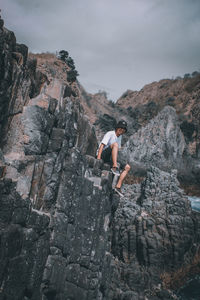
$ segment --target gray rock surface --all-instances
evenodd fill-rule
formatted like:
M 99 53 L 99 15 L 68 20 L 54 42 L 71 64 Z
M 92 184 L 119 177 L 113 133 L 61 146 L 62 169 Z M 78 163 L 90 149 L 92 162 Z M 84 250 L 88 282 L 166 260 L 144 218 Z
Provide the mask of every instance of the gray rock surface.
M 128 161 L 132 162 L 133 161 L 140 162 L 148 166 L 154 165 L 164 169 L 169 170 L 173 168 L 178 168 L 183 162 L 184 151 L 186 151 L 186 145 L 183 134 L 181 130 L 177 115 L 175 109 L 167 105 L 160 113 L 145 126 L 140 129 L 133 135 L 132 135 L 124 146 L 122 153 L 122 156 L 128 158 Z
M 189 201 L 180 188 L 176 176 L 176 172 L 168 173 L 152 167 L 147 174 L 146 179 L 140 184 L 130 185 L 125 185 L 123 189 L 125 196 L 121 201 L 117 209 L 113 223 L 112 253 L 120 266 L 113 273 L 113 278 L 120 278 L 115 283 L 113 293 L 111 299 L 117 298 L 117 289 L 120 285 L 122 296 L 127 290 L 127 286 L 141 297 L 145 294 L 150 300 L 153 289 L 157 286 L 159 292 L 160 278 L 164 278 L 168 272 L 172 275 L 174 269 L 178 269 L 185 264 L 191 263 L 190 259 L 199 248 L 197 246 L 200 235 L 198 227 L 199 221 L 195 218 L 191 209 Z

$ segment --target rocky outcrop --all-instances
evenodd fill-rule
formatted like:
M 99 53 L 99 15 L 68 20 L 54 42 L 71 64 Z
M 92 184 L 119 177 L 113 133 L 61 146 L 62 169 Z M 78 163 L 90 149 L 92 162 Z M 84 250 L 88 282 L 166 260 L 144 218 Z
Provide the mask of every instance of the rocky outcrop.
M 58 156 L 50 154 L 35 161 L 35 167 L 31 186 L 28 182 L 29 178 L 21 178 L 16 182 L 6 177 L 1 181 L 1 213 L 0 217 L 1 225 L 1 297 L 8 299 L 66 299 L 66 297 L 73 299 L 97 299 L 100 284 L 102 280 L 102 270 L 106 253 L 110 249 L 109 232 L 109 224 L 111 217 L 110 184 L 110 174 L 107 170 L 101 171 L 100 166 L 94 165 L 94 159 L 83 157 L 77 148 L 67 149 L 63 147 Z M 28 172 L 28 168 L 23 160 L 23 168 Z M 22 167 L 17 159 L 19 173 Z M 98 175 L 92 173 L 95 169 Z
M 112 192 L 112 176 L 108 166 L 101 161 L 94 158 L 97 145 L 97 139 L 94 129 L 80 104 L 81 98 L 77 82 L 72 84 L 67 81 L 68 67 L 51 55 L 48 62 L 44 63 L 44 57 L 31 55 L 27 60 L 26 47 L 17 45 L 13 34 L 1 26 L 0 37 L 3 41 L 0 56 L 0 60 L 10 71 L 9 82 L 4 68 L 1 78 L 2 96 L 0 104 L 1 111 L 6 113 L 7 118 L 2 119 L 0 162 L 0 242 L 1 248 L 0 265 L 0 299 L 15 300 L 49 300 L 80 299 L 91 300 L 96 299 L 107 300 L 116 299 L 120 300 L 131 299 L 139 300 L 176 299 L 172 290 L 180 285 L 176 274 L 181 274 L 182 283 L 188 276 L 198 272 L 200 238 L 198 214 L 191 211 L 191 206 L 178 184 L 175 171 L 169 173 L 152 166 L 145 169 L 143 181 L 139 184 L 124 185 L 125 198 L 121 199 Z M 171 148 L 178 146 L 176 159 L 181 156 L 185 145 L 178 127 L 174 111 L 167 107 L 161 116 L 164 124 L 159 134 L 162 139 L 168 138 L 171 133 L 180 138 L 181 144 L 174 144 L 169 140 Z M 23 55 L 23 63 L 19 64 L 18 55 Z M 18 53 L 11 57 L 12 52 Z M 61 67 L 64 71 L 59 73 Z
M 4 178 L 6 179 L 1 179 L 0 184 L 1 197 L 0 202 L 0 222 L 1 250 L 0 265 L 1 263 L 0 276 L 1 286 L 0 295 L 1 299 L 40 299 L 41 294 L 40 289 L 43 273 L 47 258 L 49 253 L 50 239 L 50 230 L 49 225 L 50 219 L 49 215 L 38 211 L 33 208 L 29 199 L 21 196 L 16 190 L 16 183 L 10 179 Z
M 180 128 L 183 134 L 187 150 L 184 154 L 184 161 L 181 161 L 179 168 L 179 172 L 178 177 L 181 184 L 184 189 L 189 195 L 200 196 L 200 189 L 199 152 L 200 146 L 199 144 L 200 138 L 199 134 L 200 130 L 200 108 L 199 104 L 200 92 L 200 76 L 199 72 L 194 72 L 191 74 L 185 74 L 184 78 L 179 77 L 175 79 L 166 79 L 146 85 L 139 91 L 133 91 L 129 90 L 123 94 L 117 102 L 116 107 L 123 109 L 127 109 L 127 113 L 132 119 L 129 126 L 131 129 L 133 135 L 140 129 L 148 125 L 148 123 L 158 115 L 166 106 L 170 106 L 175 109 Z M 169 166 L 173 164 L 173 160 L 168 159 L 169 163 Z M 168 151 L 164 145 L 165 155 L 168 155 Z M 165 157 L 163 161 L 167 161 Z M 179 163 L 175 163 L 176 166 Z
M 199 148 L 200 110 L 199 102 L 200 94 L 200 76 L 199 72 L 193 72 L 193 75 L 187 74 L 184 78 L 166 79 L 146 85 L 139 91 L 133 91 L 129 90 L 121 96 L 117 103 L 118 107 L 127 109 L 130 116 L 132 116 L 134 124 L 134 128 L 138 128 L 145 125 L 161 111 L 165 106 L 170 105 L 175 109 L 179 118 L 181 129 L 184 135 L 191 156 L 195 158 L 199 158 Z
M 28 53 L 28 49 L 25 45 L 16 43 L 16 39 L 14 33 L 8 30 L 3 26 L 3 22 L 1 22 L 0 33 L 0 102 L 0 146 L 4 145 L 7 134 L 11 123 L 14 116 L 22 113 L 23 108 L 26 102 L 29 97 L 34 97 L 40 90 L 40 88 L 46 79 L 45 75 L 40 73 L 38 70 L 36 73 L 36 60 L 27 59 Z
M 113 224 L 112 252 L 115 258 L 114 270 L 112 274 L 113 278 L 113 283 L 112 288 L 109 292 L 113 299 L 176 299 L 166 288 L 175 288 L 184 282 L 186 274 L 190 264 L 192 272 L 192 262 L 190 258 L 196 255 L 199 261 L 199 242 L 200 232 L 198 228 L 199 219 L 196 219 L 191 210 L 189 201 L 184 195 L 176 178 L 176 171 L 168 173 L 153 167 L 148 171 L 146 179 L 141 184 L 129 185 L 124 186 L 125 197 L 121 200 L 118 208 L 115 214 L 115 218 Z M 166 289 L 164 292 L 161 288 L 161 283 Z
M 111 216 L 111 188 L 110 172 L 102 169 L 102 162 L 96 162 L 85 154 L 94 156 L 97 144 L 95 133 L 77 100 L 66 96 L 67 87 L 62 81 L 55 78 L 49 78 L 41 87 L 40 94 L 34 98 L 27 93 L 22 100 L 18 93 L 13 98 L 13 107 L 20 101 L 21 111 L 17 114 L 13 114 L 9 124 L 9 130 L 2 148 L 1 157 L 1 197 L 0 201 L 1 213 L 0 219 L 1 237 L 1 298 L 12 299 L 66 299 L 66 295 L 72 299 L 95 299 L 98 294 L 102 275 L 101 271 L 104 261 L 105 254 L 109 249 L 109 240 L 108 227 Z M 15 80 L 10 82 L 11 91 L 17 80 L 30 72 L 27 65 L 24 69 L 20 69 L 20 74 L 15 74 Z M 29 83 L 28 90 L 34 89 L 30 79 L 26 77 Z M 20 87 L 16 87 L 17 91 L 24 88 L 22 81 Z M 30 76 L 36 76 L 32 68 Z M 16 61 L 11 61 L 13 69 Z M 3 28 L 3 34 L 7 31 Z
M 82 105 L 84 109 L 86 115 L 88 115 L 90 119 L 90 121 L 95 127 L 96 134 L 98 142 L 99 144 L 102 139 L 102 138 L 106 131 L 113 130 L 117 122 L 121 117 L 121 115 L 122 115 L 120 110 L 115 109 L 115 104 L 112 102 L 108 100 L 107 95 L 105 92 L 100 92 L 93 95 L 86 92 L 79 82 L 78 81 L 77 86 L 77 87 L 79 91 L 79 98 Z
M 146 167 L 140 163 L 145 160 L 145 164 L 159 166 L 169 170 L 174 167 L 178 167 L 178 178 L 182 186 L 187 193 L 196 196 L 200 196 L 200 189 L 199 148 L 200 116 L 199 106 L 200 88 L 199 83 L 200 74 L 195 71 L 192 75 L 188 75 L 183 78 L 177 78 L 174 80 L 167 79 L 147 85 L 141 90 L 137 92 L 128 90 L 116 103 L 110 103 L 105 97 L 105 93 L 90 95 L 80 89 L 81 100 L 84 104 L 85 112 L 91 114 L 91 120 L 95 127 L 99 143 L 106 131 L 113 129 L 117 121 L 123 118 L 128 122 L 128 130 L 127 134 L 123 136 L 123 144 L 134 137 L 134 143 L 138 144 L 134 146 L 134 154 L 130 154 L 134 170 L 144 173 Z M 153 124 L 157 126 L 154 122 L 166 106 L 171 107 L 172 117 L 170 122 L 174 124 L 169 126 L 175 126 L 179 136 L 167 137 L 167 135 L 160 132 L 159 128 L 153 128 Z M 160 143 L 157 137 L 150 138 L 155 133 L 159 135 Z M 163 128 L 162 120 L 160 120 L 159 127 Z M 170 134 L 174 130 L 170 128 Z M 174 153 L 177 151 L 183 151 L 180 153 Z M 184 149 L 180 149 L 182 145 Z M 172 141 L 175 137 L 175 142 Z M 148 145 L 148 142 L 153 143 Z M 185 145 L 183 146 L 183 140 Z
M 132 135 L 124 146 L 121 152 L 122 156 L 127 159 L 131 162 L 133 161 L 140 162 L 148 166 L 154 165 L 161 168 L 166 170 L 170 170 L 173 168 L 179 168 L 183 161 L 187 150 L 185 141 L 184 136 L 181 130 L 178 118 L 174 109 L 170 106 L 166 106 L 161 112 L 144 127 L 139 130 L 133 135 Z
M 21 114 L 14 116 L 10 125 L 10 133 L 3 148 L 2 163 L 4 167 L 4 171 L 1 182 L 1 248 L 6 250 L 2 251 L 1 262 L 2 267 L 1 280 L 1 297 L 8 299 L 66 299 L 66 295 L 72 299 L 95 299 L 99 292 L 99 287 L 101 280 L 101 269 L 104 262 L 105 253 L 109 250 L 109 243 L 108 227 L 111 216 L 111 183 L 110 172 L 102 169 L 102 162 L 95 162 L 93 157 L 85 157 L 86 153 L 94 155 L 96 148 L 95 134 L 87 119 L 84 115 L 78 102 L 69 98 L 63 98 L 64 88 L 59 81 L 55 80 L 37 97 L 28 100 Z M 55 98 L 51 98 L 53 90 Z M 57 93 L 54 91 L 57 86 Z
M 200 191 L 199 188 L 199 182 L 200 166 L 197 158 L 195 158 L 190 155 L 190 151 L 184 135 L 181 129 L 180 121 L 176 113 L 175 109 L 170 106 L 166 106 L 162 111 L 145 126 L 140 129 L 130 137 L 124 146 L 122 151 L 120 153 L 121 161 L 128 161 L 133 167 L 133 171 L 139 169 L 144 170 L 153 165 L 158 167 L 163 170 L 169 171 L 175 167 L 178 171 L 178 178 L 184 188 L 191 186 L 194 194 L 199 195 Z

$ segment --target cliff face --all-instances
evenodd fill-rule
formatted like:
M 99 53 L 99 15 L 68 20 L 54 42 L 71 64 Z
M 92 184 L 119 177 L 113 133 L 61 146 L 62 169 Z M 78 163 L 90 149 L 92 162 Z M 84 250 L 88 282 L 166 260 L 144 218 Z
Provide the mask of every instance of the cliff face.
M 174 167 L 178 169 L 178 178 L 186 193 L 198 196 L 200 195 L 200 171 L 199 160 L 200 138 L 199 134 L 200 130 L 200 109 L 199 105 L 200 93 L 200 74 L 194 71 L 194 74 L 185 78 L 178 78 L 174 80 L 163 80 L 144 86 L 144 88 L 138 92 L 128 91 L 122 95 L 116 104 L 110 103 L 103 95 L 90 96 L 89 104 L 91 108 L 96 108 L 94 113 L 91 109 L 90 114 L 96 113 L 95 118 L 91 118 L 92 123 L 94 124 L 99 143 L 106 131 L 111 130 L 119 119 L 125 119 L 128 124 L 128 132 L 123 138 L 124 144 L 123 157 L 135 166 L 132 170 L 140 168 L 147 169 L 149 165 L 155 165 L 164 170 L 169 170 Z M 85 107 L 88 107 L 86 97 L 82 97 Z
M 14 116 L 18 114 L 22 113 L 23 108 L 26 103 L 30 97 L 33 97 L 38 94 L 40 88 L 47 78 L 38 69 L 36 72 L 36 60 L 28 60 L 28 49 L 26 45 L 16 43 L 16 39 L 14 33 L 6 29 L 3 25 L 3 20 L 1 19 L 0 30 L 0 87 L 1 91 L 0 96 L 0 142 L 1 146 L 4 145 L 4 139 L 5 139 Z
M 174 109 L 168 107 L 152 121 L 158 125 L 165 121 L 161 130 L 153 132 L 152 122 L 148 124 L 149 128 L 141 135 L 137 131 L 137 139 L 145 138 L 147 142 L 142 153 L 140 143 L 134 144 L 135 135 L 124 148 L 134 167 L 136 158 L 142 162 L 148 157 L 147 162 L 152 158 L 152 163 L 145 167 L 138 184 L 124 184 L 125 197 L 121 199 L 112 192 L 112 176 L 108 166 L 101 161 L 94 158 L 97 142 L 95 131 L 83 109 L 85 104 L 79 83 L 69 83 L 65 75 L 70 68 L 54 56 L 32 55 L 27 59 L 27 48 L 16 44 L 14 34 L 4 28 L 1 20 L 0 30 L 1 50 L 0 54 L 1 70 L 1 97 L 0 102 L 1 118 L 0 185 L 0 240 L 1 246 L 0 265 L 0 299 L 15 300 L 54 300 L 133 299 L 177 299 L 172 291 L 183 283 L 187 278 L 199 272 L 200 222 L 199 215 L 191 210 L 190 203 L 179 186 L 175 171 L 168 170 L 162 171 L 153 159 L 155 151 L 160 153 L 159 159 L 165 166 L 174 158 L 174 163 L 182 154 L 186 146 L 186 142 L 178 124 Z M 156 150 L 149 146 L 152 141 L 165 140 L 171 132 L 176 135 L 174 141 L 169 143 L 169 157 L 165 156 L 164 142 L 160 142 Z M 105 119 L 112 123 L 116 119 L 98 115 L 94 121 L 100 133 L 104 131 Z M 91 107 L 85 110 L 95 113 L 99 106 L 107 107 L 107 102 L 93 106 L 91 99 L 88 99 Z M 114 115 L 118 118 L 123 113 L 124 109 L 117 109 Z M 103 95 L 95 95 L 98 103 Z M 110 111 L 115 108 L 108 104 Z M 127 120 L 131 121 L 127 114 Z
M 163 110 L 145 126 L 141 128 L 129 138 L 120 154 L 123 160 L 127 160 L 132 164 L 134 169 L 134 164 L 140 165 L 141 167 L 145 169 L 153 165 L 158 167 L 163 170 L 169 171 L 174 168 L 178 170 L 178 178 L 187 191 L 188 186 L 193 186 L 194 194 L 199 195 L 200 191 L 199 189 L 200 177 L 200 167 L 198 158 L 192 157 L 188 150 L 188 146 L 186 139 L 180 126 L 180 122 L 175 110 L 175 109 L 170 106 L 165 106 Z
M 87 158 L 86 154 L 94 155 L 97 144 L 94 130 L 89 123 L 79 103 L 72 95 L 72 89 L 60 78 L 48 78 L 44 75 L 45 80 L 38 91 L 37 96 L 32 98 L 28 92 L 23 99 L 16 93 L 12 99 L 14 108 L 19 101 L 21 105 L 21 112 L 11 115 L 9 122 L 4 124 L 4 130 L 8 130 L 2 146 L 1 161 L 1 276 L 1 297 L 8 299 L 66 299 L 66 292 L 69 298 L 80 299 L 80 297 L 94 299 L 97 295 L 101 277 L 100 269 L 103 265 L 105 253 L 108 247 L 108 224 L 111 213 L 109 173 L 101 170 L 97 163 Z M 18 73 L 11 74 L 16 79 L 10 82 L 9 89 L 13 90 L 16 83 L 20 83 L 15 89 L 21 91 L 24 87 L 20 80 L 25 74 L 29 74 L 29 65 L 25 65 Z M 33 87 L 31 78 L 27 78 L 29 92 Z M 16 62 L 12 58 L 11 62 L 13 71 Z M 8 31 L 3 28 L 1 34 L 6 35 Z M 7 93 L 7 87 L 1 91 Z M 8 42 L 5 38 L 5 49 Z M 32 71 L 31 76 L 37 76 Z M 3 98 L 2 103 L 7 100 Z
M 150 164 L 158 166 L 164 170 L 170 170 L 173 166 L 178 169 L 178 178 L 182 186 L 187 194 L 198 196 L 200 195 L 200 173 L 199 160 L 200 138 L 199 134 L 200 130 L 200 108 L 199 104 L 200 94 L 200 74 L 197 72 L 192 73 L 194 74 L 172 80 L 166 79 L 146 85 L 143 89 L 137 92 L 129 90 L 123 94 L 116 104 L 109 102 L 104 93 L 93 95 L 89 95 L 85 92 L 80 94 L 86 113 L 91 115 L 90 121 L 94 124 L 96 131 L 99 143 L 106 131 L 112 130 L 116 123 L 120 119 L 125 119 L 128 124 L 128 133 L 122 138 L 125 144 L 123 154 L 134 167 L 132 171 L 139 169 L 147 169 Z M 169 107 L 166 112 L 165 106 Z
M 176 177 L 176 172 L 167 173 L 151 166 L 144 181 L 139 184 L 125 185 L 124 189 L 125 193 L 125 197 L 121 200 L 117 209 L 114 220 L 112 224 L 113 228 L 112 252 L 115 260 L 114 271 L 111 276 L 115 287 L 110 293 L 112 295 L 111 299 L 118 299 L 116 295 L 118 290 L 117 288 L 121 288 L 128 299 L 139 299 L 138 294 L 144 299 L 175 299 L 169 291 L 163 291 L 160 285 L 161 281 L 165 288 L 176 288 L 184 283 L 186 273 L 191 274 L 194 261 L 191 261 L 191 257 L 195 254 L 195 260 L 199 254 L 199 230 L 194 233 L 197 224 L 191 211 L 190 204 L 179 187 Z
M 188 149 L 191 155 L 199 158 L 199 144 L 200 138 L 199 134 L 200 130 L 200 107 L 199 103 L 200 95 L 200 75 L 197 71 L 192 76 L 188 76 L 184 78 L 178 78 L 174 80 L 165 79 L 158 82 L 154 82 L 148 85 L 144 86 L 144 88 L 137 92 L 130 90 L 123 94 L 121 98 L 116 102 L 119 107 L 127 108 L 128 112 L 135 119 L 135 123 L 139 123 L 139 126 L 145 126 L 149 120 L 156 116 L 158 112 L 162 110 L 166 105 L 170 105 L 175 109 L 179 119 L 181 129 L 188 145 Z

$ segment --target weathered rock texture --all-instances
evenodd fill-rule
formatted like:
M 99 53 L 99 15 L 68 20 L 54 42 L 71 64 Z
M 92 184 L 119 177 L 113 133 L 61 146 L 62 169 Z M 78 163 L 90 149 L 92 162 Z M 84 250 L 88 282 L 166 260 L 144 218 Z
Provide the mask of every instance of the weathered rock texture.
M 112 253 L 114 256 L 113 270 L 111 275 L 113 282 L 107 298 L 110 299 L 173 299 L 173 296 L 168 291 L 162 291 L 159 285 L 162 278 L 163 284 L 167 287 L 174 287 L 183 282 L 185 269 L 192 264 L 191 257 L 197 255 L 199 261 L 199 244 L 200 232 L 198 228 L 198 223 L 191 210 L 189 201 L 184 195 L 178 184 L 175 171 L 168 173 L 153 167 L 148 172 L 146 178 L 141 184 L 127 185 L 124 186 L 125 197 L 121 200 L 116 212 L 112 227 L 113 232 L 112 241 Z
M 151 166 L 140 184 L 124 186 L 126 197 L 120 200 L 112 191 L 112 176 L 107 165 L 94 158 L 97 145 L 97 141 L 94 129 L 86 116 L 80 103 L 78 83 L 69 84 L 65 73 L 68 69 L 63 62 L 51 56 L 45 66 L 43 57 L 27 59 L 26 47 L 17 45 L 13 34 L 4 28 L 0 18 L 0 40 L 2 41 L 0 50 L 1 74 L 1 96 L 0 103 L 1 115 L 0 190 L 0 300 L 67 300 L 93 299 L 109 300 L 176 299 L 171 289 L 181 285 L 175 274 L 181 274 L 182 281 L 194 273 L 198 273 L 200 237 L 199 226 L 199 216 L 191 211 L 190 204 L 179 187 L 175 171 L 168 173 Z M 171 116 L 163 116 L 166 124 L 160 134 L 162 140 L 167 136 L 166 125 L 170 133 L 172 127 L 181 141 L 177 153 L 181 155 L 185 144 L 176 122 L 175 112 L 171 110 Z M 174 123 L 168 126 L 173 118 Z M 63 72 L 58 71 L 63 67 Z
M 193 186 L 193 193 L 199 196 L 200 190 L 199 191 L 200 181 L 200 163 L 198 158 L 192 157 L 189 150 L 187 142 L 180 125 L 180 121 L 176 112 L 175 109 L 170 106 L 165 106 L 162 111 L 148 123 L 131 136 L 124 146 L 120 154 L 122 160 L 130 162 L 133 166 L 133 170 L 137 169 L 137 165 L 144 169 L 152 165 L 158 167 L 163 170 L 169 171 L 174 168 L 178 170 L 178 177 L 183 186 Z
M 121 153 L 126 158 L 130 161 L 134 161 L 143 163 L 149 166 L 154 165 L 163 169 L 170 170 L 174 168 L 178 169 L 184 160 L 184 155 L 186 155 L 186 144 L 183 133 L 182 133 L 177 115 L 175 110 L 171 106 L 166 106 L 160 113 L 145 126 L 138 130 L 135 134 L 131 136 L 129 140 L 125 145 Z
M 200 138 L 199 134 L 200 130 L 200 108 L 199 104 L 200 94 L 200 73 L 194 72 L 193 74 L 184 78 L 178 78 L 174 80 L 167 79 L 144 86 L 142 90 L 135 92 L 130 90 L 123 94 L 121 98 L 115 104 L 108 101 L 103 93 L 93 95 L 89 95 L 80 88 L 80 98 L 84 106 L 86 113 L 91 115 L 90 121 L 95 125 L 98 141 L 100 142 L 106 131 L 112 130 L 118 120 L 124 118 L 128 124 L 128 132 L 123 138 L 124 143 L 129 140 L 134 139 L 131 143 L 133 147 L 130 149 L 130 153 L 134 147 L 134 154 L 129 155 L 141 165 L 145 161 L 149 164 L 159 165 L 164 169 L 178 166 L 178 178 L 187 194 L 200 196 L 200 165 L 199 160 Z M 166 113 L 164 119 L 157 120 L 164 115 L 162 112 L 166 106 L 170 107 Z M 162 134 L 160 130 L 166 126 L 167 119 L 169 120 L 168 128 L 163 131 L 169 131 Z M 184 139 L 184 151 L 180 154 L 180 149 L 183 145 Z M 176 136 L 174 125 L 179 136 Z M 150 153 L 144 153 L 144 151 L 150 151 Z M 182 136 L 179 146 L 180 135 Z M 171 135 L 172 131 L 175 136 Z M 179 151 L 179 153 L 174 152 Z
M 138 92 L 130 90 L 123 94 L 121 98 L 117 102 L 117 106 L 124 108 L 126 108 L 134 120 L 135 126 L 139 126 L 147 124 L 148 121 L 154 117 L 167 105 L 173 106 L 178 115 L 180 123 L 181 129 L 185 137 L 191 155 L 199 158 L 199 144 L 200 138 L 199 134 L 200 130 L 200 107 L 199 103 L 200 95 L 200 75 L 197 71 L 192 76 L 188 76 L 184 78 L 178 78 L 174 80 L 167 79 L 152 83 L 146 86 Z

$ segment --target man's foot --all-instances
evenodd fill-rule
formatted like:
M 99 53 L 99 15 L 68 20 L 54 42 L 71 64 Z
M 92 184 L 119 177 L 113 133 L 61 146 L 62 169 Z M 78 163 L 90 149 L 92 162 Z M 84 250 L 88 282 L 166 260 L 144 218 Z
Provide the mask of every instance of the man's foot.
M 120 176 L 119 168 L 117 167 L 113 167 L 112 166 L 111 171 L 114 175 Z
M 114 191 L 121 197 L 124 197 L 123 193 L 122 193 L 120 188 L 115 187 Z

